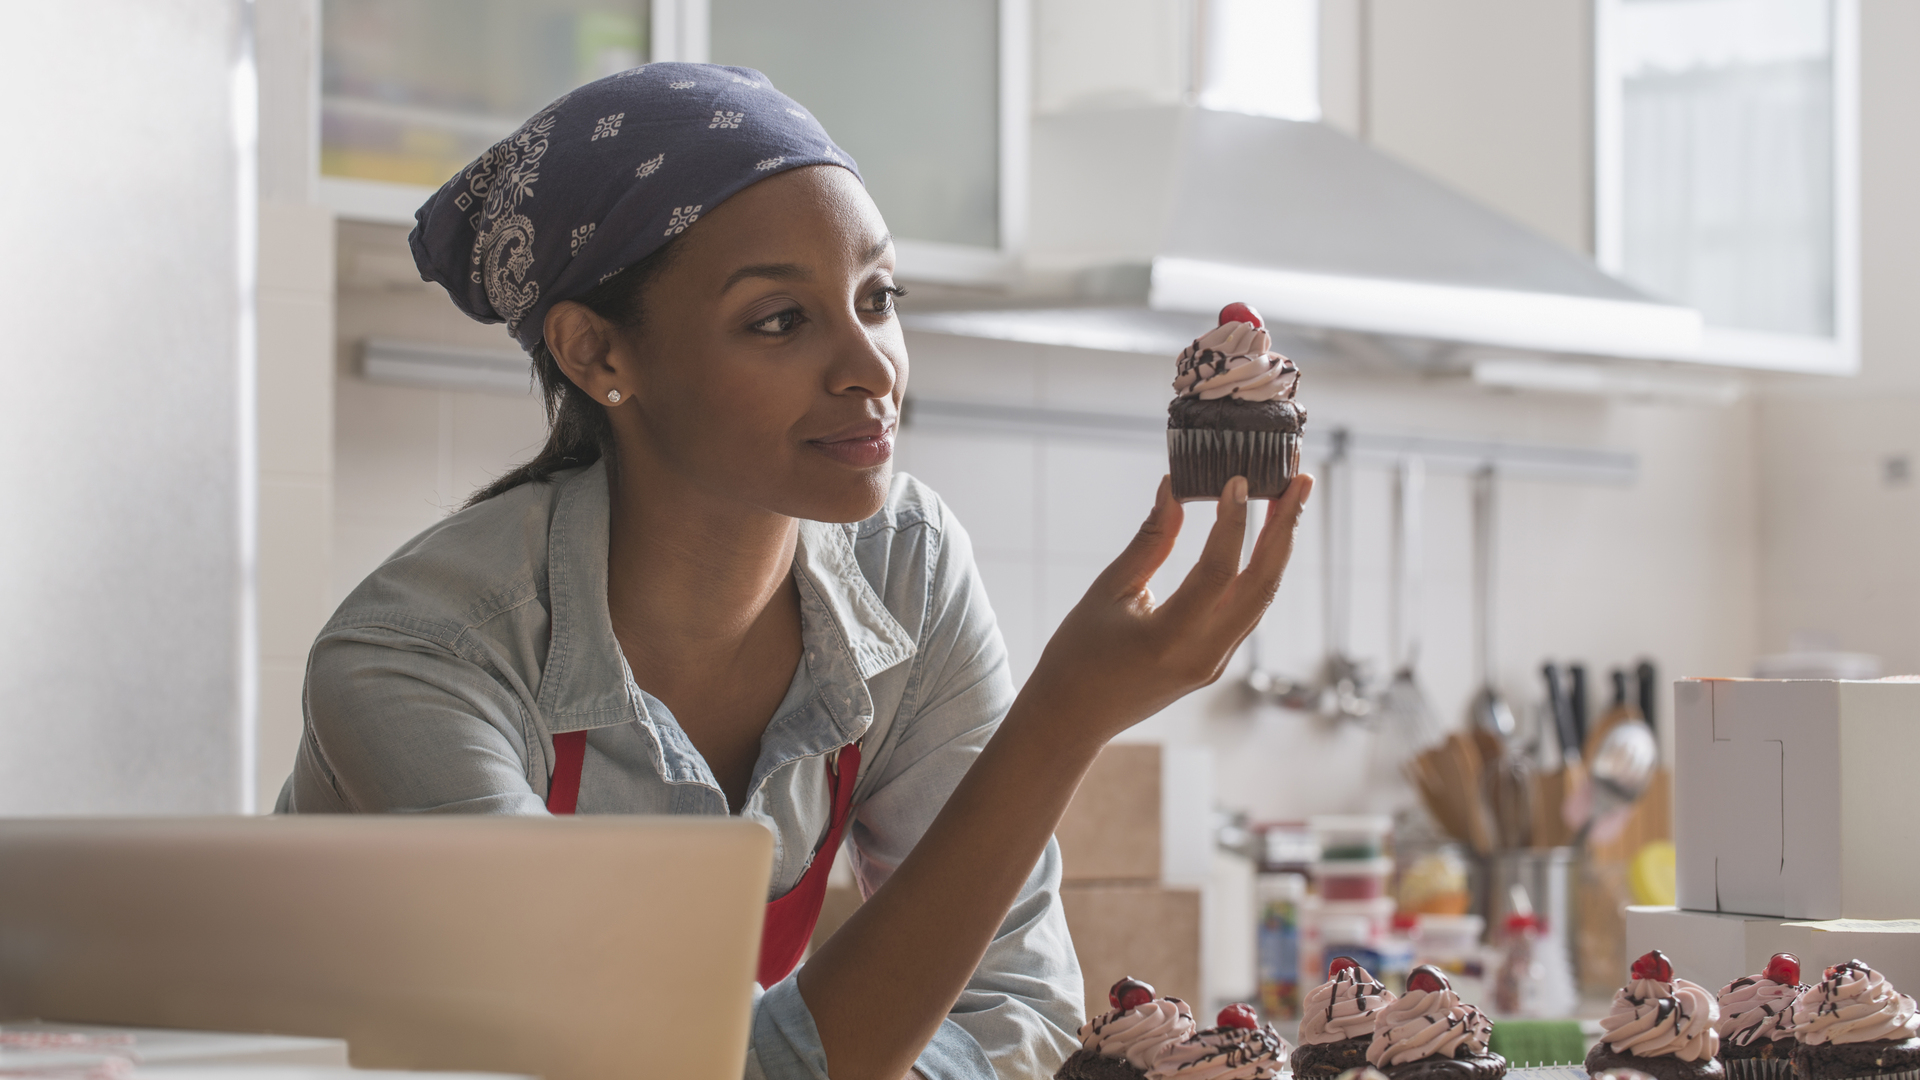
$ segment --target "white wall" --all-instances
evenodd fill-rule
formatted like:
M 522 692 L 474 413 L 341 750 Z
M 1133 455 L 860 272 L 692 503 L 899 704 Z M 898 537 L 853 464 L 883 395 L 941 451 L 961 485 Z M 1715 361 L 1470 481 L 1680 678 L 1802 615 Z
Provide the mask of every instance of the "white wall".
M 240 0 L 69 0 L 0 6 L 1 93 L 16 121 L 6 168 L 0 170 L 0 204 L 8 207 L 7 259 L 0 263 L 0 315 L 8 329 L 1 360 L 0 457 L 9 464 L 0 488 L 0 815 L 235 811 L 245 805 L 252 730 L 251 378 L 251 109 L 237 106 L 248 42 Z
M 1756 431 L 1763 504 L 1762 648 L 1784 650 L 1796 634 L 1828 639 L 1840 647 L 1881 655 L 1887 673 L 1920 673 L 1920 562 L 1913 557 L 1920 531 L 1920 302 L 1920 261 L 1920 142 L 1920 73 L 1910 59 L 1920 36 L 1920 6 L 1896 0 L 1867 0 L 1862 5 L 1862 373 L 1849 380 L 1777 379 L 1765 386 Z M 1905 459 L 1910 480 L 1888 482 L 1888 459 Z

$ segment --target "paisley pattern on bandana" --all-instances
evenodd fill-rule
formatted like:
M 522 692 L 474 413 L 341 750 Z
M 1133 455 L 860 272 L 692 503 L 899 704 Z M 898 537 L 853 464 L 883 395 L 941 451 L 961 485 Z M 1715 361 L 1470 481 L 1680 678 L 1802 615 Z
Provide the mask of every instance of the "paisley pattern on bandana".
M 751 184 L 792 168 L 825 165 L 859 171 L 813 117 L 752 69 L 703 64 L 657 63 L 635 68 L 585 85 L 553 102 L 465 168 L 419 209 L 409 242 L 423 279 L 440 283 L 463 312 L 481 322 L 504 322 L 512 335 L 530 351 L 541 340 L 545 313 L 554 303 L 577 296 L 674 240 L 719 203 Z
M 534 222 L 518 211 L 522 201 L 530 197 L 555 123 L 555 111 L 568 101 L 565 95 L 529 120 L 513 135 L 490 148 L 463 173 L 467 181 L 467 195 L 483 207 L 470 221 L 478 231 L 473 244 L 471 278 L 484 284 L 488 299 L 512 332 L 540 295 L 539 285 L 526 279 L 533 265 Z

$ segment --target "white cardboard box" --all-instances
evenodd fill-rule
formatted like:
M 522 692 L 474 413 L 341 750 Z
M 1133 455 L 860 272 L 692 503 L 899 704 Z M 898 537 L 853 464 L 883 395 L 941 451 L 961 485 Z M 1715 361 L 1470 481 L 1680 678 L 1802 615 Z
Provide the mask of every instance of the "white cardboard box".
M 1715 990 L 1746 973 L 1748 922 L 1761 921 L 1748 916 L 1686 911 L 1671 907 L 1628 906 L 1626 915 L 1625 952 L 1629 960 L 1657 948 L 1669 957 L 1676 975 Z M 1618 980 L 1624 985 L 1628 972 L 1618 972 Z
M 1678 681 L 1675 687 L 1675 832 L 1678 906 L 1682 909 L 1796 919 L 1897 919 L 1920 916 L 1920 860 L 1913 857 L 1908 803 L 1920 780 L 1920 682 L 1719 679 Z
M 1802 981 L 1813 983 L 1827 967 L 1858 958 L 1882 973 L 1897 989 L 1910 994 L 1920 987 L 1920 920 L 1842 920 L 1820 921 L 1772 919 L 1681 910 L 1674 908 L 1632 906 L 1626 912 L 1627 953 L 1634 957 L 1658 947 L 1672 959 L 1676 973 L 1716 991 L 1734 978 L 1762 971 L 1775 952 L 1793 952 L 1802 962 Z

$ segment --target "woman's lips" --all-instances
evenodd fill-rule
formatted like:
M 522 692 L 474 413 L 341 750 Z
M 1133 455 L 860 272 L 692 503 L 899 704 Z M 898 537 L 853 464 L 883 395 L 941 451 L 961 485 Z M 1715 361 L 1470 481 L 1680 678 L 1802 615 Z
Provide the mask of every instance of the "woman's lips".
M 858 429 L 829 438 L 812 440 L 810 444 L 832 458 L 854 468 L 871 468 L 885 463 L 891 458 L 893 451 L 894 426 L 891 422 L 863 425 Z

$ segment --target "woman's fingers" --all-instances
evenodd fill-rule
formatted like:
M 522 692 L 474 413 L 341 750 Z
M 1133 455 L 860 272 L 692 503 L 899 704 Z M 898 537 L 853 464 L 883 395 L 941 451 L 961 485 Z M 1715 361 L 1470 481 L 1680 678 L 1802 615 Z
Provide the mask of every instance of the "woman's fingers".
M 1172 495 L 1170 477 L 1163 475 L 1149 515 L 1127 547 L 1096 579 L 1093 588 L 1103 595 L 1115 597 L 1132 595 L 1144 588 L 1172 551 L 1184 517 L 1182 508 Z
M 1295 477 L 1281 497 L 1268 503 L 1266 522 L 1254 546 L 1246 567 L 1235 580 L 1223 609 L 1223 617 L 1237 630 L 1236 641 L 1252 629 L 1272 600 L 1291 556 L 1297 524 L 1314 486 L 1314 478 L 1306 473 Z
M 1178 621 L 1211 611 L 1219 599 L 1232 585 L 1239 571 L 1239 559 L 1243 547 L 1247 512 L 1247 480 L 1237 476 L 1230 479 L 1223 488 L 1216 512 L 1216 519 L 1201 555 L 1164 607 Z

